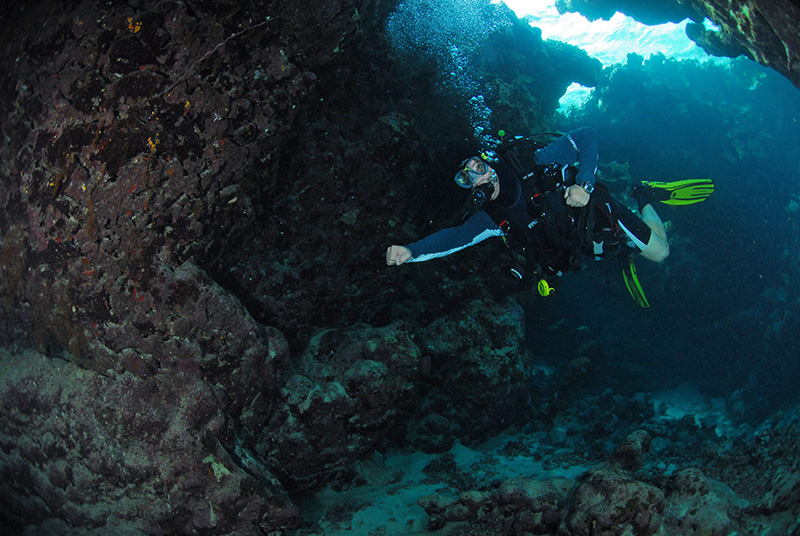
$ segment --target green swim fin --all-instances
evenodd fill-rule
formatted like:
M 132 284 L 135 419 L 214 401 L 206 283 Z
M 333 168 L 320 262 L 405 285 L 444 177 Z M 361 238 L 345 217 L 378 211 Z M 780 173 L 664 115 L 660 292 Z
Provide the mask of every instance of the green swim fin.
M 628 262 L 623 268 L 623 276 L 625 284 L 630 294 L 640 307 L 645 308 L 649 308 L 650 306 L 648 301 L 640 284 L 634 262 L 634 257 L 631 255 L 628 260 Z
M 651 194 L 653 199 L 668 205 L 686 205 L 698 203 L 710 197 L 715 192 L 715 185 L 713 181 L 709 179 L 690 179 L 671 182 L 657 182 L 643 181 L 642 186 L 648 189 L 652 189 Z

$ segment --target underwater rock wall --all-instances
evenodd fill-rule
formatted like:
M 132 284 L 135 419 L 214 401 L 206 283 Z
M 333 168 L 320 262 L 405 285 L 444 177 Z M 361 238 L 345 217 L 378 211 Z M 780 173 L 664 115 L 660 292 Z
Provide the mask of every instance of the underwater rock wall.
M 129 373 L 101 373 L 31 351 L 0 357 L 3 379 L 0 389 L 3 417 L 0 421 L 0 500 L 3 504 L 2 523 L 6 534 L 21 533 L 22 527 L 40 525 L 37 534 L 65 534 L 76 529 L 98 529 L 108 534 L 182 534 L 195 532 L 256 534 L 296 524 L 299 513 L 276 481 L 255 467 L 244 468 L 238 454 L 225 446 L 231 444 L 229 417 L 219 399 L 227 394 L 190 371 L 164 368 L 147 378 Z
M 722 0 L 692 0 L 692 4 L 702 13 L 720 27 L 720 31 L 707 31 L 698 24 L 687 26 L 687 34 L 710 54 L 735 56 L 743 54 L 766 66 L 771 67 L 789 79 L 796 86 L 800 87 L 800 51 L 800 30 L 797 23 L 800 18 L 800 6 L 789 0 L 778 1 L 768 0 L 751 0 L 735 3 Z
M 42 532 L 56 533 L 74 527 L 173 533 L 276 533 L 297 525 L 300 516 L 289 494 L 304 495 L 332 482 L 346 485 L 353 480 L 352 462 L 378 448 L 410 446 L 440 452 L 457 440 L 473 443 L 534 416 L 546 421 L 574 396 L 575 378 L 587 376 L 587 357 L 577 354 L 559 378 L 533 377 L 521 343 L 523 320 L 496 283 L 507 265 L 490 246 L 465 257 L 387 272 L 380 260 L 388 242 L 406 243 L 452 220 L 463 200 L 452 193 L 452 167 L 475 148 L 463 97 L 442 91 L 433 62 L 395 63 L 383 40 L 383 21 L 396 2 L 326 1 L 314 7 L 288 0 L 279 2 L 131 3 L 114 7 L 87 2 L 16 9 L 4 15 L 0 111 L 3 115 L 0 205 L 0 344 L 16 348 L 0 360 L 3 409 L 0 424 L 2 520 L 13 530 L 46 519 Z M 592 82 L 599 66 L 580 51 L 544 42 L 514 25 L 491 42 L 494 48 L 521 41 L 532 47 L 506 63 L 484 54 L 475 63 L 492 80 L 498 120 L 521 129 L 545 127 L 559 91 L 573 80 Z M 662 508 L 657 496 L 644 510 Z
M 282 176 L 277 172 L 287 136 L 318 79 L 312 70 L 335 59 L 369 23 L 378 26 L 392 2 L 324 2 L 310 11 L 305 4 L 287 1 L 252 3 L 132 2 L 113 6 L 91 2 L 18 7 L 3 14 L 3 126 L 0 219 L 0 344 L 61 356 L 69 362 L 48 360 L 35 351 L 4 358 L 3 391 L 3 522 L 8 529 L 51 517 L 81 527 L 101 526 L 108 519 L 172 533 L 196 530 L 245 534 L 279 530 L 297 522 L 297 512 L 263 464 L 249 453 L 266 427 L 288 359 L 287 342 L 280 332 L 255 322 L 239 300 L 212 280 L 207 269 L 249 230 Z M 192 503 L 200 490 L 214 493 L 210 502 Z
M 420 351 L 408 335 L 409 327 L 398 324 L 383 328 L 360 325 L 346 330 L 328 329 L 317 334 L 295 364 L 280 393 L 279 404 L 269 422 L 270 432 L 255 449 L 269 460 L 286 487 L 293 494 L 306 494 L 332 482 L 345 485 L 353 478 L 352 461 L 375 453 L 377 447 L 387 445 L 394 439 L 416 400 L 420 381 Z
M 263 203 L 262 196 L 275 187 L 280 148 L 316 78 L 309 68 L 332 59 L 343 38 L 355 30 L 355 5 L 335 7 L 321 22 L 293 12 L 290 4 L 244 9 L 235 4 L 220 4 L 206 12 L 194 12 L 183 4 L 166 2 L 150 10 L 127 7 L 105 13 L 87 2 L 68 13 L 51 13 L 42 31 L 8 49 L 10 85 L 3 151 L 7 186 L 2 197 L 4 342 L 28 342 L 45 351 L 69 350 L 84 366 L 100 371 L 120 366 L 107 355 L 132 346 L 143 350 L 189 338 L 203 345 L 202 354 L 237 355 L 225 332 L 212 333 L 196 314 L 199 293 L 211 284 L 201 268 L 247 232 Z M 175 348 L 176 356 L 188 357 L 193 351 Z M 241 340 L 261 335 L 246 329 Z M 22 19 L 21 24 L 35 24 L 37 19 Z
M 418 340 L 426 368 L 425 396 L 419 399 L 416 419 L 409 422 L 407 433 L 410 441 L 429 452 L 439 452 L 449 449 L 456 439 L 467 444 L 485 440 L 516 424 L 524 423 L 531 416 L 523 409 L 528 406 L 532 381 L 531 362 L 524 353 L 524 314 L 520 306 L 510 302 L 500 303 L 475 301 L 462 311 L 455 312 L 436 320 L 419 333 Z
M 610 19 L 618 10 L 645 24 L 660 24 L 666 22 L 679 22 L 687 18 L 694 21 L 687 26 L 686 34 L 710 55 L 735 57 L 743 55 L 775 70 L 785 76 L 796 86 L 800 87 L 800 32 L 797 22 L 800 18 L 800 6 L 790 0 L 749 0 L 742 2 L 731 2 L 727 0 L 664 0 L 657 2 L 637 0 L 605 0 L 601 2 L 582 0 L 557 0 L 556 5 L 560 12 L 579 12 L 591 20 L 599 18 Z M 702 23 L 705 17 L 718 26 L 720 30 L 707 30 Z
M 446 99 L 425 62 L 401 65 L 405 79 L 388 58 L 381 31 L 392 2 L 327 3 L 312 11 L 290 3 L 130 4 L 113 9 L 82 1 L 65 7 L 20 8 L 4 15 L 7 30 L 3 37 L 3 188 L 0 192 L 0 343 L 12 349 L 3 359 L 2 388 L 9 402 L 2 415 L 4 520 L 16 530 L 34 520 L 50 519 L 56 528 L 111 525 L 135 531 L 147 517 L 149 530 L 231 532 L 282 530 L 297 523 L 298 515 L 285 490 L 302 495 L 332 481 L 348 482 L 351 462 L 378 447 L 405 442 L 402 434 L 416 410 L 421 371 L 430 360 L 408 337 L 443 311 L 484 298 L 492 310 L 491 291 L 476 274 L 462 285 L 463 269 L 449 265 L 383 274 L 380 258 L 388 241 L 410 241 L 422 232 L 414 220 L 430 221 L 429 199 L 440 194 L 425 186 L 429 163 L 439 160 L 447 175 L 466 150 L 469 125 L 460 109 L 442 112 Z M 487 346 L 511 361 L 523 357 L 519 340 L 509 347 L 509 333 Z M 455 422 L 472 425 L 464 440 L 488 435 L 457 408 Z M 197 503 L 187 495 L 218 490 L 209 504 Z M 435 308 L 417 299 L 428 292 L 442 297 Z M 491 381 L 499 370 L 461 372 Z M 451 219 L 460 199 L 446 205 L 439 220 Z M 121 474 L 109 479 L 109 472 L 127 456 Z
M 362 323 L 381 326 L 400 320 L 420 327 L 473 301 L 493 297 L 482 274 L 473 273 L 476 265 L 506 275 L 511 256 L 504 253 L 500 264 L 492 261 L 497 255 L 483 247 L 469 253 L 478 259 L 462 256 L 388 271 L 382 258 L 388 244 L 412 242 L 433 231 L 453 224 L 463 214 L 468 192 L 453 187 L 453 170 L 467 156 L 481 149 L 470 122 L 475 94 L 463 93 L 450 78 L 451 72 L 439 70 L 452 42 L 435 35 L 418 48 L 400 49 L 377 32 L 339 58 L 314 71 L 318 78 L 313 99 L 298 110 L 298 118 L 282 154 L 278 174 L 287 178 L 270 191 L 271 209 L 265 211 L 237 247 L 213 263 L 214 278 L 239 297 L 258 322 L 279 328 L 287 337 L 293 352 L 300 353 L 316 330 Z M 502 29 L 471 56 L 463 71 L 486 82 L 484 101 L 492 107 L 492 123 L 506 128 L 509 134 L 546 130 L 558 97 L 572 80 L 590 80 L 599 73 L 599 64 L 580 50 L 544 42 L 536 31 L 504 19 Z M 433 4 L 428 17 L 446 24 L 450 11 Z M 500 50 L 512 51 L 503 59 Z

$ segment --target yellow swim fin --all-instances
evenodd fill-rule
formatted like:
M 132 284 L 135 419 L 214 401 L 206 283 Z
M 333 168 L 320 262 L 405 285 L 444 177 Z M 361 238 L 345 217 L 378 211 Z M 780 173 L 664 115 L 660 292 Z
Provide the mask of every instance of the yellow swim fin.
M 650 306 L 646 296 L 640 284 L 635 266 L 633 254 L 628 258 L 628 263 L 623 268 L 623 276 L 625 284 L 630 294 L 640 307 L 645 308 L 649 308 Z
M 698 203 L 710 197 L 715 192 L 715 183 L 710 179 L 690 179 L 670 182 L 654 182 L 646 181 L 642 182 L 642 186 L 654 189 L 652 195 L 654 199 L 668 205 L 686 205 Z

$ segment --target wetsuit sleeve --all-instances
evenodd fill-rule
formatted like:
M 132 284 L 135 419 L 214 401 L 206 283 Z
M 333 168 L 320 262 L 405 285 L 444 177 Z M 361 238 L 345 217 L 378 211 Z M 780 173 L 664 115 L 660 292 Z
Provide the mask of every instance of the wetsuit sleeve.
M 412 257 L 408 262 L 421 262 L 448 255 L 469 247 L 493 236 L 502 236 L 503 232 L 485 211 L 480 211 L 459 226 L 443 229 L 424 238 L 406 246 L 412 253 Z
M 595 184 L 598 161 L 598 145 L 596 132 L 590 127 L 582 127 L 571 131 L 544 147 L 536 151 L 535 158 L 537 164 L 546 164 L 554 162 L 569 165 L 577 162 L 579 166 L 576 182 L 580 184 L 587 182 L 591 184 Z

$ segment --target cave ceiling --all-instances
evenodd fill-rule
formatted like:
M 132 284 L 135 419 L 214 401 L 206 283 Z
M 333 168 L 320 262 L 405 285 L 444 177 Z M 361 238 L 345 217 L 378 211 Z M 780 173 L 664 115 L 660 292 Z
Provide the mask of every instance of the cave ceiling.
M 609 19 L 616 11 L 620 11 L 646 24 L 659 24 L 667 22 L 676 22 L 688 18 L 693 21 L 687 27 L 687 35 L 711 55 L 735 57 L 744 55 L 781 73 L 796 86 L 800 87 L 800 68 L 798 54 L 800 47 L 800 4 L 793 0 L 749 0 L 742 2 L 731 2 L 727 0 L 661 0 L 657 1 L 633 0 L 606 0 L 602 1 L 576 0 L 557 0 L 556 5 L 560 12 L 579 12 L 591 20 L 600 18 Z M 704 18 L 709 18 L 719 30 L 707 30 L 701 23 Z

